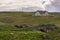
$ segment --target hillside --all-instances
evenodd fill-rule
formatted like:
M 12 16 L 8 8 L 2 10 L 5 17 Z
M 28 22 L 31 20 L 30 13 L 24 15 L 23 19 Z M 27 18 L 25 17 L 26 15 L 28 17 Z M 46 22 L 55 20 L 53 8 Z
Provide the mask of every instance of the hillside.
M 13 13 L 13 12 L 8 13 L 10 12 L 4 13 L 5 12 L 1 13 L 0 14 L 0 21 L 2 24 L 6 24 L 4 23 L 13 25 L 16 24 L 25 24 L 34 25 L 47 23 L 52 23 L 58 25 L 59 25 L 60 21 L 60 16 L 47 16 L 49 17 L 45 16 L 39 16 L 41 17 L 34 16 L 34 13 L 30 12 L 31 13 L 27 12 L 28 13 L 21 12 L 17 12 Z
M 4 29 L 7 28 L 5 29 L 9 29 L 14 28 L 12 29 L 16 28 L 13 26 L 18 25 L 25 25 L 23 24 L 30 26 L 34 26 L 42 24 L 57 24 L 55 25 L 60 26 L 60 16 L 39 16 L 41 17 L 37 16 L 39 17 L 33 15 L 35 14 L 31 12 L 29 13 L 28 11 L 27 13 L 23 12 L 6 12 L 8 13 L 4 12 L 6 13 L 2 12 L 4 13 L 0 13 L 0 26 L 4 28 Z M 7 27 L 5 27 L 5 26 L 6 26 Z
M 3 40 L 60 40 L 60 16 L 34 16 L 34 13 L 32 12 L 0 12 L 0 39 Z M 36 28 L 40 28 L 40 26 L 38 27 L 36 26 L 40 25 L 44 25 L 45 24 L 54 24 L 53 26 L 56 27 L 54 25 L 56 25 L 57 28 L 53 31 L 49 32 L 44 32 L 40 30 L 41 31 L 35 30 L 21 30 L 20 27 L 21 25 L 26 26 L 31 29 L 32 27 L 32 29 Z M 52 31 L 54 29 L 53 27 Z M 46 27 L 45 25 L 44 27 Z M 22 28 L 22 27 L 21 26 L 21 28 Z M 24 28 L 23 27 L 23 29 L 24 29 Z M 13 38 L 12 39 L 12 37 L 13 37 Z

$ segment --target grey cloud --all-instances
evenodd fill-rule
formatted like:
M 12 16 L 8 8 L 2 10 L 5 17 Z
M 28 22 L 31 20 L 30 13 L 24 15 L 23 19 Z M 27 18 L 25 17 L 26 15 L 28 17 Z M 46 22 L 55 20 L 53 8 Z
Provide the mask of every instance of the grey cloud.
M 60 12 L 60 0 L 52 0 L 54 1 L 50 0 L 49 1 L 47 0 L 2 0 L 4 1 L 0 0 L 0 11 L 23 11 L 21 10 L 26 11 L 30 11 L 43 10 L 53 11 L 57 11 Z

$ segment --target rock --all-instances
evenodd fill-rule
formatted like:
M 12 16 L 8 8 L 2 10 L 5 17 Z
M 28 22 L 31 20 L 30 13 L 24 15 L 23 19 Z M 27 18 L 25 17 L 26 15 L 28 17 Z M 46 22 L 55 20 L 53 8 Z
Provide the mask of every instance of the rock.
M 23 26 L 19 25 L 21 26 L 18 25 L 15 25 L 16 28 L 23 28 Z
M 15 25 L 16 28 L 25 28 L 29 26 L 26 25 Z

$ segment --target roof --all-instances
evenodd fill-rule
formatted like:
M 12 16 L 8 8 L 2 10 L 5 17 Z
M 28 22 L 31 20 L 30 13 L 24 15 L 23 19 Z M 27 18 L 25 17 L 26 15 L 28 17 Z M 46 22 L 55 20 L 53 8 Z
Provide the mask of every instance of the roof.
M 37 10 L 36 12 L 38 12 L 42 14 L 43 13 L 44 15 L 45 12 L 49 12 L 47 11 L 41 11 Z

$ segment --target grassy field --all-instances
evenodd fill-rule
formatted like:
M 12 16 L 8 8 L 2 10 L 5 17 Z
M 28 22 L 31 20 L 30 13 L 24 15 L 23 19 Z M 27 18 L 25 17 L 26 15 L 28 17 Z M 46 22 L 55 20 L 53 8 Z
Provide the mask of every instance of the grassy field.
M 46 33 L 39 31 L 0 31 L 0 40 L 60 40 L 60 32 L 59 34 L 60 30 L 56 30 L 48 33 Z M 44 36 L 45 35 L 47 36 Z
M 17 31 L 0 31 L 0 40 L 43 40 L 42 35 L 46 34 L 45 33 L 37 31 L 19 31 L 21 32 Z
M 16 30 L 18 29 L 14 26 L 16 25 L 28 25 L 30 27 L 39 25 L 44 24 L 54 24 L 59 27 L 60 27 L 60 16 L 34 16 L 34 13 L 30 12 L 31 13 L 27 12 L 28 13 L 20 12 L 6 12 L 8 13 L 3 12 L 1 13 L 0 14 L 0 40 L 49 40 L 47 39 L 42 39 L 44 38 L 40 35 L 49 34 L 50 40 L 60 40 L 60 29 L 53 31 L 49 33 L 45 33 L 38 31 L 9 31 L 12 30 Z M 3 31 L 4 30 L 6 31 Z
M 0 13 L 0 29 L 2 26 L 2 29 L 6 28 L 7 29 L 14 29 L 14 25 L 21 25 L 25 24 L 29 26 L 34 26 L 42 24 L 54 24 L 58 26 L 60 26 L 60 16 L 39 16 L 41 17 L 34 16 L 34 13 L 30 12 L 31 13 L 27 12 L 28 13 L 20 12 L 9 12 L 11 13 L 8 12 L 6 13 Z

